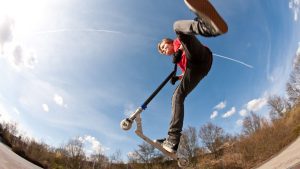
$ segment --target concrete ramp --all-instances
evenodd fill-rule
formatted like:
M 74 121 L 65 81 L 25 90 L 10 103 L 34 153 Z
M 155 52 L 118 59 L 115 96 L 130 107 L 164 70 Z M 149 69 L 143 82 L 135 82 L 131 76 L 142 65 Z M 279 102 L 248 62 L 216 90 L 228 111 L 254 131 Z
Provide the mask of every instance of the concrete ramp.
M 272 158 L 256 169 L 300 169 L 300 137 L 289 146 L 284 150 L 277 155 Z
M 2 143 L 0 141 L 0 169 L 43 169 L 29 162 L 13 152 L 11 149 Z

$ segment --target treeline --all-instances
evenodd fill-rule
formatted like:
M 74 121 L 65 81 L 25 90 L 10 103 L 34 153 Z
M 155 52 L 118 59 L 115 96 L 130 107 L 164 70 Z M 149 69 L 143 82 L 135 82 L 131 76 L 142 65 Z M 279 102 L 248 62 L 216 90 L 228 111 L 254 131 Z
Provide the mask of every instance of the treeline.
M 67 144 L 61 146 L 61 148 L 54 148 L 44 143 L 38 142 L 25 136 L 21 136 L 18 132 L 17 125 L 16 123 L 9 123 L 3 122 L 0 126 L 0 141 L 7 145 L 17 154 L 31 162 L 42 168 L 49 169 L 124 169 L 125 164 L 121 161 L 121 153 L 122 152 L 118 151 L 109 157 L 101 153 L 93 154 L 88 156 L 84 151 L 84 146 L 82 141 L 78 138 L 70 139 Z
M 179 149 L 179 154 L 189 158 L 191 167 L 207 169 L 249 169 L 259 165 L 261 163 L 280 151 L 298 137 L 300 133 L 300 107 L 299 107 L 292 110 L 279 119 L 271 121 L 259 116 L 253 112 L 243 120 L 243 131 L 240 135 L 233 136 L 227 133 L 220 127 L 209 122 L 197 130 L 195 127 L 189 127 L 183 131 Z M 177 168 L 176 162 L 169 161 L 151 146 L 143 142 L 136 151 L 129 156 L 129 162 L 133 167 L 135 163 L 136 165 L 135 169 L 164 169 L 168 168 L 172 169 Z M 199 145 L 201 139 L 202 146 Z M 143 166 L 139 166 L 142 162 Z
M 191 127 L 184 129 L 179 148 L 178 153 L 183 156 L 188 157 L 191 167 L 213 169 L 221 169 L 225 168 L 236 169 L 246 169 L 254 167 L 278 152 L 294 140 L 300 133 L 300 106 L 295 105 L 287 112 L 282 115 L 278 116 L 270 121 L 252 112 L 243 120 L 243 130 L 241 134 L 234 136 L 228 134 L 220 127 L 211 123 L 207 123 L 198 129 Z M 23 136 L 18 136 L 17 128 L 17 124 L 2 123 L 0 126 L 0 135 L 3 142 L 11 147 L 13 151 L 29 161 L 43 168 L 56 169 L 174 169 L 178 168 L 176 161 L 171 160 L 164 156 L 152 146 L 146 143 L 138 144 L 138 149 L 128 155 L 128 161 L 125 165 L 121 158 L 121 152 L 117 152 L 113 155 L 109 157 L 102 153 L 95 154 L 87 156 L 84 151 L 83 144 L 79 138 L 72 139 L 60 148 L 53 148 L 44 143 L 40 143 L 32 139 L 27 138 Z M 202 146 L 198 146 L 201 140 Z

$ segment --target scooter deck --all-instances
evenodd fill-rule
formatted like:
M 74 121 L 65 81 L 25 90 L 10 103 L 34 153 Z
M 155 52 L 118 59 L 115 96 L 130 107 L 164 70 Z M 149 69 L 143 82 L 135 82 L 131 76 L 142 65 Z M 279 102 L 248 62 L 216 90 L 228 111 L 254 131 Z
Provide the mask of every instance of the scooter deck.
M 137 130 L 135 132 L 138 136 L 151 145 L 160 151 L 167 156 L 175 160 L 178 160 L 179 159 L 176 154 L 177 153 L 171 153 L 166 150 L 158 143 L 157 143 L 150 139 L 141 132 Z
M 176 154 L 177 153 L 171 153 L 166 150 L 158 143 L 156 143 L 152 140 L 143 134 L 142 124 L 142 120 L 141 119 L 140 113 L 139 112 L 136 116 L 135 120 L 137 127 L 135 131 L 136 134 L 145 141 L 156 148 L 157 149 L 161 151 L 162 153 L 171 158 L 178 161 L 179 159 Z
M 165 155 L 170 158 L 177 161 L 180 168 L 185 168 L 187 167 L 189 163 L 188 159 L 182 157 L 178 157 L 176 153 L 171 153 L 164 149 L 160 144 L 155 142 L 143 134 L 142 123 L 141 115 L 142 109 L 138 109 L 131 117 L 136 123 L 137 129 L 136 127 L 135 133 L 146 142 L 154 147 L 160 151 Z M 121 127 L 126 130 L 130 129 L 131 125 L 133 121 L 132 120 L 124 119 L 121 123 Z

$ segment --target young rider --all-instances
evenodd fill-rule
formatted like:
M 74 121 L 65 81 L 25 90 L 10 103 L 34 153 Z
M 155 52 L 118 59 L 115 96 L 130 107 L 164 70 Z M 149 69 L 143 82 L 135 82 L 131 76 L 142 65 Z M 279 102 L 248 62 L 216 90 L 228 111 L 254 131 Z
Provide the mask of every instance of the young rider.
M 188 6 L 197 16 L 194 20 L 179 20 L 174 23 L 173 28 L 178 37 L 174 40 L 167 38 L 163 39 L 158 45 L 158 51 L 162 54 L 172 56 L 172 61 L 180 67 L 182 71 L 182 75 L 173 77 L 170 81 L 173 85 L 179 80 L 181 81 L 175 90 L 172 99 L 172 116 L 168 132 L 168 137 L 163 139 L 158 139 L 154 141 L 162 144 L 163 148 L 172 153 L 176 153 L 180 140 L 181 132 L 183 127 L 184 113 L 184 101 L 187 96 L 208 73 L 211 67 L 213 59 L 211 50 L 200 42 L 194 35 L 201 35 L 207 37 L 214 37 L 226 33 L 228 29 L 225 22 L 210 3 L 208 0 L 184 0 Z

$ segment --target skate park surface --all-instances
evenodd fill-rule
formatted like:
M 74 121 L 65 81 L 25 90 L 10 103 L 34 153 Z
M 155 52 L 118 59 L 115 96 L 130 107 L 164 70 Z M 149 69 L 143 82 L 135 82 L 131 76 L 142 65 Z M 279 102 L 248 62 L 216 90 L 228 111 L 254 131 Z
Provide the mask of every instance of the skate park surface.
M 292 143 L 286 148 L 279 153 L 280 154 L 275 155 L 268 160 L 256 169 L 300 169 L 300 137 Z
M 29 162 L 13 152 L 9 147 L 5 145 L 1 142 L 0 143 L 0 169 L 43 169 Z

